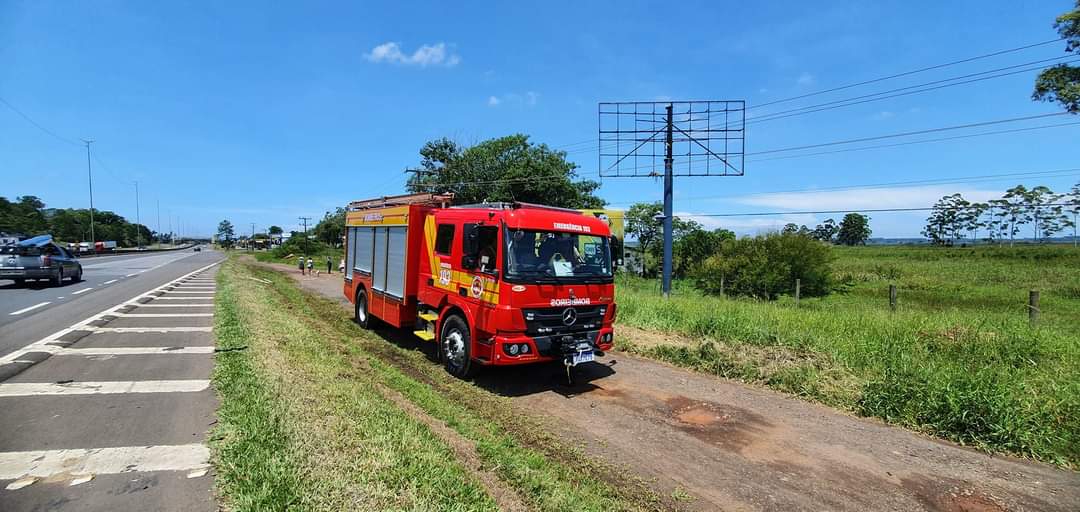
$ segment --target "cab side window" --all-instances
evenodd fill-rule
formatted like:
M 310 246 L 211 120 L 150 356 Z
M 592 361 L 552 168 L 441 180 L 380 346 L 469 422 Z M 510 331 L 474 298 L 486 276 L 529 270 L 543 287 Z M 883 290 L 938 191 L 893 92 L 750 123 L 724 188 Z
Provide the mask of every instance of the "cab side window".
M 445 255 L 449 255 L 451 251 L 453 237 L 455 230 L 455 226 L 452 224 L 440 224 L 437 229 L 437 233 L 435 243 L 435 252 Z
M 479 252 L 478 267 L 481 272 L 492 272 L 496 270 L 497 266 L 498 228 L 494 226 L 480 226 L 478 229 L 478 242 Z

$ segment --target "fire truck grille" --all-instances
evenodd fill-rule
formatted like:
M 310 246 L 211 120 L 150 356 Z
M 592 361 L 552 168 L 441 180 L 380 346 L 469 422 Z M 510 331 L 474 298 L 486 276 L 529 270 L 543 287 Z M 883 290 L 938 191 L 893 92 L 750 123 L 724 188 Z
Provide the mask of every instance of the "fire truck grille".
M 600 311 L 604 306 L 573 306 L 571 307 L 560 307 L 529 309 L 523 309 L 527 334 L 531 336 L 548 336 L 600 329 L 604 314 Z

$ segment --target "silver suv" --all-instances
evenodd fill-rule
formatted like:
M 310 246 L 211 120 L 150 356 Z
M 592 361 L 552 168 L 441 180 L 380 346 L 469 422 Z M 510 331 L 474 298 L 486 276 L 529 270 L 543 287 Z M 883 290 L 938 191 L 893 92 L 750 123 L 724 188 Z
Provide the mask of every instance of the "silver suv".
M 17 284 L 21 284 L 30 279 L 49 280 L 55 286 L 60 286 L 65 278 L 69 278 L 74 282 L 82 281 L 82 266 L 76 258 L 64 248 L 53 242 L 51 235 L 45 235 L 18 242 L 14 245 L 0 247 L 0 279 L 12 279 Z

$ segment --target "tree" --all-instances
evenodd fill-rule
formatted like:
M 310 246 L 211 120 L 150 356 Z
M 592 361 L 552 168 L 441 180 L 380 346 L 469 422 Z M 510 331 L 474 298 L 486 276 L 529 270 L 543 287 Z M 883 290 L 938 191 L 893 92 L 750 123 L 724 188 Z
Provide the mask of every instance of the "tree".
M 872 232 L 869 226 L 869 217 L 856 213 L 850 213 L 845 215 L 841 222 L 837 237 L 838 243 L 851 246 L 856 245 L 864 245 L 869 238 Z
M 218 233 L 219 243 L 226 248 L 231 248 L 235 233 L 233 224 L 227 220 L 222 220 L 219 224 L 217 232 Z
M 313 228 L 313 235 L 317 240 L 335 247 L 341 246 L 344 234 L 346 210 L 342 207 L 338 207 L 333 214 L 326 212 L 323 219 Z
M 637 240 L 643 257 L 642 275 L 650 275 L 661 267 L 663 260 L 663 235 L 662 204 L 658 202 L 650 203 L 636 203 L 630 206 L 625 215 L 626 232 Z M 673 270 L 678 261 L 677 249 L 680 240 L 689 234 L 702 230 L 701 225 L 695 221 L 674 217 L 672 221 L 673 235 Z
M 836 224 L 834 220 L 830 218 L 825 220 L 823 223 L 816 226 L 812 233 L 813 238 L 820 241 L 832 243 L 840 228 Z
M 518 134 L 483 141 L 474 146 L 464 148 L 445 138 L 426 143 L 420 152 L 422 169 L 408 180 L 407 189 L 411 192 L 453 192 L 455 204 L 506 201 L 520 201 L 567 208 L 602 208 L 606 203 L 594 193 L 601 184 L 590 180 L 575 181 L 577 165 L 566 160 L 566 152 L 554 150 L 543 144 L 531 144 L 526 135 Z
M 803 296 L 822 296 L 831 292 L 833 285 L 831 264 L 834 257 L 828 244 L 794 233 L 774 233 L 764 235 L 723 241 L 719 252 L 706 260 L 695 276 L 695 286 L 707 293 L 740 295 L 772 300 L 785 293 L 793 293 L 796 279 L 800 280 L 800 291 Z
M 1077 217 L 1080 216 L 1080 181 L 1077 184 L 1073 186 L 1069 193 L 1067 194 L 1068 198 L 1065 202 L 1068 204 L 1066 212 L 1072 216 L 1072 219 L 1068 221 L 1068 225 L 1072 227 L 1073 233 L 1073 245 L 1076 246 L 1078 242 L 1077 237 L 1077 227 L 1078 221 Z
M 673 275 L 679 278 L 686 277 L 696 272 L 705 260 L 719 252 L 723 242 L 736 239 L 733 231 L 720 228 L 712 231 L 708 231 L 695 224 L 689 225 L 687 230 L 679 236 L 673 245 Z
M 1038 101 L 1057 102 L 1068 112 L 1075 114 L 1080 113 L 1080 67 L 1063 64 L 1058 64 L 1042 71 L 1036 79 L 1034 91 L 1031 99 Z M 1066 52 L 1071 53 L 1080 48 L 1080 0 L 1077 0 L 1075 9 L 1056 18 L 1054 26 L 1066 43 Z
M 280 235 L 283 233 L 283 229 L 279 226 L 275 225 L 273 225 L 268 228 L 268 233 L 271 235 Z

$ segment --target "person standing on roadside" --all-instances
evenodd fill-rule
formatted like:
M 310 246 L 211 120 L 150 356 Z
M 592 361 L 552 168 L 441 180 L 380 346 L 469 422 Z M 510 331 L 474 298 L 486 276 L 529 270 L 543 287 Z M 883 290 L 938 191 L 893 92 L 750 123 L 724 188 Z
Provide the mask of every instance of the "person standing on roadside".
M 307 270 L 309 275 L 313 275 L 313 260 L 311 257 L 307 257 Z
M 299 259 L 298 263 L 299 271 L 300 269 L 302 275 L 304 275 L 305 271 L 304 270 L 304 259 L 302 255 Z
M 327 272 L 328 274 L 332 274 L 332 260 L 330 256 L 326 256 L 326 264 Z

